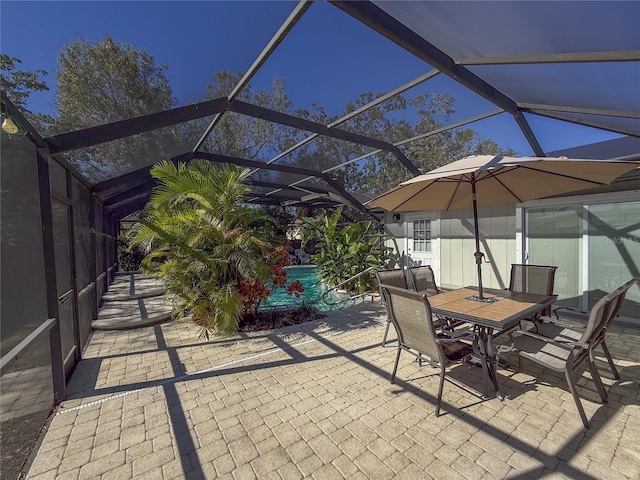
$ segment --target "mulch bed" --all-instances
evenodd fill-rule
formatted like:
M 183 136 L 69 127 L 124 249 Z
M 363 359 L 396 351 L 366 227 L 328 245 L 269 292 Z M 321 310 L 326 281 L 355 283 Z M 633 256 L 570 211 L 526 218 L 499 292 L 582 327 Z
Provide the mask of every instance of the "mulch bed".
M 238 327 L 238 331 L 243 332 L 270 330 L 292 325 L 299 324 L 318 319 L 324 317 L 314 309 L 305 307 L 297 309 L 277 310 L 261 312 L 255 314 L 245 315 L 240 321 Z

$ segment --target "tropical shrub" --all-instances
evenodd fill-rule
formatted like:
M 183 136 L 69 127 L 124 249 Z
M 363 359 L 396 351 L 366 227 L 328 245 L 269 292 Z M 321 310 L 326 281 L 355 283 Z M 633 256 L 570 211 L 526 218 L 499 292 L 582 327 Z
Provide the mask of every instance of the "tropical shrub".
M 140 269 L 140 265 L 145 256 L 145 254 L 137 245 L 133 244 L 129 232 L 127 232 L 122 234 L 118 237 L 117 244 L 118 270 L 122 272 L 136 271 Z
M 315 239 L 316 245 L 316 253 L 311 256 L 316 265 L 319 280 L 330 286 L 340 286 L 352 294 L 361 294 L 368 291 L 376 291 L 377 283 L 373 269 L 366 273 L 352 280 L 346 281 L 371 267 L 381 267 L 385 264 L 388 247 L 384 247 L 384 234 L 375 232 L 371 221 L 360 223 L 351 223 L 340 228 L 339 222 L 342 215 L 342 206 L 330 216 L 324 216 L 320 218 L 303 218 L 302 241 L 303 246 Z
M 190 314 L 194 322 L 201 326 L 200 335 L 208 338 L 210 334 L 232 334 L 237 330 L 238 322 L 243 313 L 254 311 L 268 292 L 266 286 L 277 275 L 276 283 L 282 287 L 286 281 L 277 265 L 282 257 L 274 247 L 271 240 L 275 238 L 273 220 L 261 209 L 243 204 L 243 198 L 250 190 L 245 182 L 248 172 L 231 165 L 215 166 L 207 161 L 193 160 L 188 165 L 162 161 L 151 169 L 151 175 L 158 180 L 159 186 L 155 188 L 139 224 L 135 229 L 134 244 L 140 246 L 147 254 L 141 265 L 143 271 L 156 274 L 166 286 L 169 298 L 173 299 L 178 320 Z
M 277 246 L 270 251 L 267 256 L 267 260 L 271 267 L 271 277 L 270 284 L 273 289 L 280 288 L 286 288 L 288 295 L 294 295 L 300 299 L 300 293 L 304 291 L 301 282 L 297 280 L 286 286 L 287 273 L 284 268 L 290 264 L 289 257 L 284 246 Z M 245 278 L 240 276 L 238 287 L 238 291 L 243 304 L 243 314 L 248 314 L 255 315 L 261 302 L 266 299 L 271 292 L 265 284 L 253 278 Z

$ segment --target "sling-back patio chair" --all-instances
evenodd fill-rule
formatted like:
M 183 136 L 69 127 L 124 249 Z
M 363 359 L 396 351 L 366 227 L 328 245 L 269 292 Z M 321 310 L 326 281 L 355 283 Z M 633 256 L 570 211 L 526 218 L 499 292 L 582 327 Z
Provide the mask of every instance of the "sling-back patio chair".
M 409 277 L 414 290 L 418 292 L 427 294 L 429 296 L 435 295 L 441 292 L 437 285 L 432 267 L 429 265 L 422 265 L 420 266 L 412 267 L 408 268 Z M 452 319 L 440 316 L 437 316 L 437 320 L 434 320 L 436 328 L 447 328 L 451 330 L 465 322 L 457 322 Z
M 403 269 L 384 269 L 376 270 L 375 274 L 379 284 L 381 300 L 385 306 L 387 313 L 387 322 L 385 331 L 382 342 L 382 346 L 386 345 L 389 330 L 391 323 L 391 316 L 389 312 L 389 308 L 381 288 L 383 284 L 405 289 L 408 288 L 407 278 Z
M 421 293 L 426 293 L 428 296 L 440 293 L 440 290 L 437 285 L 435 279 L 435 275 L 430 265 L 423 265 L 419 266 L 407 268 L 414 290 Z
M 557 267 L 553 266 L 518 264 L 512 264 L 508 291 L 536 294 L 548 296 L 553 295 L 555 274 Z M 535 328 L 538 329 L 539 319 L 540 316 L 549 316 L 552 307 L 548 307 L 535 316 L 527 319 L 533 323 Z
M 381 289 L 389 307 L 389 314 L 398 334 L 398 348 L 391 378 L 391 384 L 395 382 L 400 355 L 403 350 L 410 352 L 419 358 L 423 355 L 427 356 L 436 361 L 440 367 L 440 377 L 435 414 L 439 417 L 443 388 L 447 366 L 455 362 L 460 362 L 472 353 L 472 345 L 459 340 L 463 337 L 473 341 L 473 335 L 467 334 L 461 335 L 457 338 L 448 337 L 437 334 L 432 319 L 432 311 L 426 294 L 392 286 L 382 284 Z
M 603 330 L 610 321 L 610 317 L 619 301 L 619 295 L 625 293 L 616 291 L 617 295 L 604 297 L 594 305 L 590 312 L 586 328 L 578 340 L 546 337 L 530 331 L 518 331 L 509 333 L 512 340 L 511 348 L 518 352 L 520 369 L 522 369 L 522 359 L 525 358 L 554 371 L 563 372 L 585 428 L 589 428 L 589 423 L 580 400 L 573 377 L 573 372 L 586 360 L 595 385 L 603 403 L 607 403 L 608 399 L 594 361 L 594 348 Z
M 617 317 L 626 297 L 628 290 L 636 283 L 637 279 L 632 279 L 606 296 L 612 300 L 612 304 L 607 321 L 597 337 L 592 347 L 594 350 L 597 346 L 601 346 L 613 375 L 617 381 L 620 377 L 605 340 L 606 332 L 612 321 Z M 556 324 L 546 322 L 541 324 L 540 323 L 537 334 L 558 340 L 578 341 L 583 333 L 582 331 Z

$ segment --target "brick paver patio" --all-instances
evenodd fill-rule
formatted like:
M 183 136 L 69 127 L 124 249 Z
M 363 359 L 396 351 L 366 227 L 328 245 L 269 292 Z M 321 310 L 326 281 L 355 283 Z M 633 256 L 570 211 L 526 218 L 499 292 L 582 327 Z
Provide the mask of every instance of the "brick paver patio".
M 317 322 L 225 340 L 198 341 L 195 327 L 183 322 L 123 331 L 96 331 L 70 383 L 68 398 L 53 418 L 27 475 L 31 479 L 223 478 L 228 479 L 392 479 L 588 478 L 640 479 L 640 329 L 615 325 L 607 338 L 622 378 L 614 382 L 602 357 L 597 360 L 609 391 L 609 405 L 601 405 L 587 372 L 582 375 L 580 393 L 592 428 L 584 430 L 564 379 L 548 372 L 536 382 L 536 366 L 525 362 L 524 374 L 502 369 L 498 370 L 507 400 L 481 399 L 447 381 L 443 397 L 443 416 L 433 415 L 438 373 L 425 362 L 421 368 L 408 354 L 403 354 L 395 386 L 388 382 L 395 355 L 395 345 L 380 346 L 384 325 L 384 310 L 378 303 L 364 303 L 346 310 L 331 313 Z M 452 368 L 453 378 L 479 389 L 482 370 L 465 364 Z

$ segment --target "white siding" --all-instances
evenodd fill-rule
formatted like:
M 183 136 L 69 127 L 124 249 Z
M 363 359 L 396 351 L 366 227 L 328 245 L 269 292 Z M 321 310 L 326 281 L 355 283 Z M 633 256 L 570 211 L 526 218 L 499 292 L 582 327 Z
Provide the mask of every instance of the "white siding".
M 485 255 L 482 267 L 483 286 L 494 288 L 504 288 L 508 287 L 511 263 L 515 263 L 516 249 L 515 205 L 483 208 L 478 210 L 479 220 L 480 249 Z M 446 287 L 458 287 L 477 284 L 477 270 L 474 256 L 475 248 L 472 209 L 443 212 L 440 225 L 441 229 L 441 284 Z

